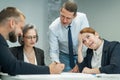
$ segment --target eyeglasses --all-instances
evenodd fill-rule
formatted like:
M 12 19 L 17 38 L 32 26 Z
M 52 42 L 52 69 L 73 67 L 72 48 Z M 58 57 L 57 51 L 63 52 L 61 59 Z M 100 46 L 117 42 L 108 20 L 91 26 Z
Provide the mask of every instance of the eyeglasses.
M 24 36 L 25 38 L 30 39 L 35 39 L 39 37 L 37 36 Z

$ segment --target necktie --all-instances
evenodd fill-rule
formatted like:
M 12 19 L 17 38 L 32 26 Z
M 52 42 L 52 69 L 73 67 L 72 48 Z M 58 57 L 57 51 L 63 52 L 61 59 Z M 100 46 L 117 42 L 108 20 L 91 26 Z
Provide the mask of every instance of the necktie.
M 72 69 L 75 65 L 73 53 L 73 44 L 72 40 L 71 29 L 70 30 L 71 26 L 68 26 L 69 30 L 68 31 L 68 42 L 69 54 L 70 62 L 70 66 Z

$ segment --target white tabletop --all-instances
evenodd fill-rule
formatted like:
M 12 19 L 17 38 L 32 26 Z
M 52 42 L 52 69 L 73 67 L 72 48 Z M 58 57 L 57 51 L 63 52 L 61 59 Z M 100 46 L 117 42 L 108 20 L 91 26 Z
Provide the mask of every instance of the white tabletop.
M 63 73 L 61 74 L 56 74 L 48 75 L 50 74 L 46 75 L 22 75 L 12 76 L 6 75 L 2 75 L 2 80 L 81 80 L 79 79 L 86 80 L 120 80 L 120 74 L 97 74 L 99 75 L 88 74 L 74 73 Z

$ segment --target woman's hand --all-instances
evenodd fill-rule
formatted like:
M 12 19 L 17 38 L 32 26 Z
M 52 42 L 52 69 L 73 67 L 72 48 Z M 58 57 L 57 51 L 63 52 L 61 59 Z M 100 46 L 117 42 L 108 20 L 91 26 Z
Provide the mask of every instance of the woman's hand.
M 76 64 L 74 68 L 71 70 L 69 71 L 71 72 L 78 73 L 79 71 L 78 65 Z
M 82 72 L 82 73 L 93 74 L 99 74 L 100 73 L 99 68 L 91 68 L 93 69 L 86 67 L 85 67 Z

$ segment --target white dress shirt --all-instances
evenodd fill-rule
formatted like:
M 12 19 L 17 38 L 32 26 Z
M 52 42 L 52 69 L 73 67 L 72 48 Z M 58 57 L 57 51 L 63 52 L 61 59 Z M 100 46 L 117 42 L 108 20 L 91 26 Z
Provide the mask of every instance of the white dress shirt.
M 49 35 L 48 33 L 49 37 L 50 52 L 50 56 L 53 62 L 54 61 L 60 62 L 59 57 L 59 55 L 60 51 L 65 52 L 63 53 L 69 54 L 68 47 L 68 28 L 66 27 L 64 27 L 61 25 L 60 18 L 59 16 L 55 21 L 53 21 L 51 25 L 49 27 Z M 89 27 L 88 21 L 86 15 L 86 14 L 78 12 L 77 11 L 77 16 L 75 17 L 70 25 L 71 27 L 72 38 L 73 44 L 73 50 L 74 54 L 77 54 L 78 44 L 78 35 L 81 29 L 83 29 L 85 27 Z
M 104 41 L 103 41 L 99 48 L 95 51 L 93 51 L 93 55 L 91 63 L 92 67 L 93 68 L 97 68 L 101 67 L 102 54 Z

